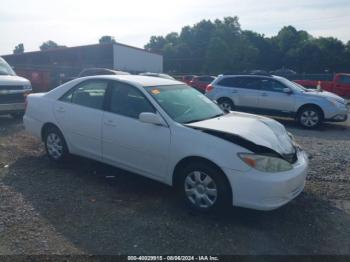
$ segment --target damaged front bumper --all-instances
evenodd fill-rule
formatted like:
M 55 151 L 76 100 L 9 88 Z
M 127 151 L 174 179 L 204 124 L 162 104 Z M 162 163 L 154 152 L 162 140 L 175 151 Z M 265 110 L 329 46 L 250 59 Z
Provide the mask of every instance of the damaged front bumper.
M 280 207 L 286 204 L 299 195 L 303 191 L 308 170 L 308 155 L 300 149 L 297 154 L 298 159 L 293 165 L 293 169 L 289 171 L 276 173 L 266 173 L 251 169 L 245 172 L 238 171 L 226 168 L 223 168 L 230 182 L 233 193 L 233 197 L 232 202 L 234 206 L 238 206 L 260 210 L 272 210 Z

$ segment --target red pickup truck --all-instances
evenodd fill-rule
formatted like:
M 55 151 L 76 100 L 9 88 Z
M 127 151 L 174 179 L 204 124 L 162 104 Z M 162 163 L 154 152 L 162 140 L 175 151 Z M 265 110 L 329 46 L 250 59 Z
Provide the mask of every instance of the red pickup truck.
M 328 91 L 334 93 L 345 98 L 350 98 L 350 74 L 342 73 L 337 73 L 339 74 L 335 74 L 333 81 L 329 81 L 307 80 L 295 80 L 293 81 L 307 88 L 317 88 L 319 85 L 323 90 Z

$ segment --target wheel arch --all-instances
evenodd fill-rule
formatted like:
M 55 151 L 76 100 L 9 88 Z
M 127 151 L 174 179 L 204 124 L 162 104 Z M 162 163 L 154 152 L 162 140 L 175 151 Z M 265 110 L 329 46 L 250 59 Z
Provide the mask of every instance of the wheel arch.
M 232 102 L 233 105 L 235 105 L 235 104 L 232 98 L 230 98 L 226 96 L 223 96 L 217 99 L 218 104 L 220 101 L 227 100 L 231 102 Z
M 304 104 L 298 108 L 296 115 L 296 117 L 299 117 L 300 112 L 304 109 L 308 107 L 312 107 L 316 108 L 320 111 L 322 115 L 322 119 L 326 118 L 325 117 L 325 114 L 322 108 L 318 105 L 314 103 L 306 103 L 308 104 Z
M 62 133 L 59 127 L 55 124 L 51 122 L 48 122 L 44 124 L 41 129 L 41 140 L 44 141 L 45 136 L 45 132 L 51 127 L 56 128 Z
M 173 171 L 172 176 L 172 186 L 176 186 L 178 185 L 180 176 L 179 175 L 180 171 L 187 165 L 194 162 L 207 164 L 217 169 L 221 172 L 229 186 L 230 190 L 230 194 L 231 198 L 230 198 L 232 201 L 233 194 L 233 190 L 229 180 L 227 176 L 223 170 L 216 164 L 212 161 L 206 158 L 198 156 L 189 156 L 180 160 L 176 165 Z

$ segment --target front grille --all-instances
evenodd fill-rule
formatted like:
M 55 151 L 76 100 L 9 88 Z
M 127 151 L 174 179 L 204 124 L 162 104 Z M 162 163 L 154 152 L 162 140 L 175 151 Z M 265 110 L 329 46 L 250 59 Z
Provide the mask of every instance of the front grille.
M 23 93 L 19 93 L 15 94 L 0 94 L 0 104 L 18 103 L 23 103 L 25 102 L 25 98 Z
M 23 90 L 23 86 L 17 85 L 0 85 L 0 91 L 5 90 L 12 90 L 10 91 L 17 90 Z

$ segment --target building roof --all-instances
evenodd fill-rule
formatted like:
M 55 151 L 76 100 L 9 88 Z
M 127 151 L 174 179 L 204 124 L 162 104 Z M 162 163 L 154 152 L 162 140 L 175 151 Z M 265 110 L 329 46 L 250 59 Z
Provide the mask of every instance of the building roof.
M 29 54 L 39 54 L 49 52 L 58 52 L 75 49 L 86 48 L 92 47 L 111 46 L 116 45 L 130 48 L 141 51 L 145 52 L 150 53 L 161 56 L 161 54 L 158 54 L 141 48 L 135 47 L 128 45 L 120 43 L 115 43 L 117 44 L 95 44 L 78 46 L 70 47 L 60 47 L 46 50 L 40 51 L 42 50 L 26 52 L 19 54 L 12 54 L 2 55 L 3 57 L 14 56 L 19 56 Z

